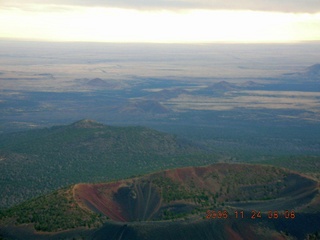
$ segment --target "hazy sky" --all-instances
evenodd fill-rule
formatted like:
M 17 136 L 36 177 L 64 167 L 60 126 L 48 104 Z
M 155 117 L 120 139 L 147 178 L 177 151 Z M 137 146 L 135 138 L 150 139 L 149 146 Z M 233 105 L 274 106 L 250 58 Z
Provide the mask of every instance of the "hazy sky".
M 320 40 L 320 0 L 201 0 L 70 0 L 0 0 L 0 38 L 10 38 L 34 40 L 59 41 L 88 41 L 111 42 L 180 42 L 184 43 L 193 42 L 290 42 L 316 40 Z

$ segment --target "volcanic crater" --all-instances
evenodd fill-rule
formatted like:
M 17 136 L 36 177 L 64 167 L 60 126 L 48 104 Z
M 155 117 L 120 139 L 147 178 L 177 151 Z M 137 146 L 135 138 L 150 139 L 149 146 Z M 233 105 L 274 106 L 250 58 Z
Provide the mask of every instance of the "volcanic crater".
M 309 204 L 319 198 L 319 189 L 318 182 L 290 171 L 283 169 L 267 166 L 243 164 L 229 164 L 221 163 L 203 167 L 190 167 L 154 173 L 141 177 L 114 182 L 95 184 L 76 184 L 73 189 L 74 198 L 82 208 L 104 215 L 113 220 L 119 222 L 153 221 L 170 219 L 191 216 L 195 217 L 200 211 L 204 217 L 204 209 L 221 209 L 234 208 L 248 210 L 254 207 L 262 211 L 273 209 L 282 210 L 307 208 Z

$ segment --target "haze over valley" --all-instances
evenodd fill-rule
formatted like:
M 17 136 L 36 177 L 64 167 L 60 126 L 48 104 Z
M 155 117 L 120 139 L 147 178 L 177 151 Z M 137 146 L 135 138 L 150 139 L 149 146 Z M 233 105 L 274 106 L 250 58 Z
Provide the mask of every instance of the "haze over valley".
M 201 235 L 205 239 L 275 239 L 315 239 L 320 234 L 319 175 L 320 159 L 320 45 L 317 41 L 287 44 L 171 44 L 43 42 L 0 40 L 0 69 L 0 239 L 106 239 L 176 239 L 197 239 Z M 263 216 L 251 221 L 252 210 L 256 210 Z M 220 218 L 208 216 L 207 211 L 220 211 Z M 249 218 L 237 219 L 234 214 L 242 211 Z M 274 211 L 282 214 L 281 219 L 274 218 Z
M 151 44 L 55 43 L 11 42 L 2 41 L 1 73 L 0 77 L 1 85 L 0 132 L 5 132 L 67 124 L 83 119 L 93 119 L 99 122 L 111 125 L 141 125 L 176 134 L 180 136 L 201 141 L 213 148 L 221 147 L 225 151 L 232 151 L 226 144 L 238 149 L 257 148 L 276 147 L 271 151 L 277 151 L 279 146 L 286 152 L 302 154 L 319 154 L 319 143 L 316 133 L 319 128 L 320 110 L 319 98 L 320 68 L 318 55 L 320 45 L 316 43 L 283 45 L 279 44 L 258 44 L 252 45 L 230 44 L 175 45 Z M 265 150 L 270 153 L 270 149 Z

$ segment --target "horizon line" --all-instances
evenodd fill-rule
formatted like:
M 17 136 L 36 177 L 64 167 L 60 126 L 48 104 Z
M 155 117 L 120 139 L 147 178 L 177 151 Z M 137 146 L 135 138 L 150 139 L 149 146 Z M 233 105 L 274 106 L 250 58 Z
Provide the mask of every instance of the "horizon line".
M 35 42 L 48 43 L 82 43 L 87 44 L 91 43 L 104 44 L 147 44 L 180 45 L 199 45 L 220 44 L 231 45 L 235 44 L 244 45 L 259 45 L 257 44 L 265 45 L 280 44 L 278 45 L 293 44 L 312 44 L 319 43 L 320 45 L 320 40 L 307 40 L 285 41 L 230 41 L 189 41 L 174 41 L 170 42 L 162 41 L 93 41 L 71 40 L 58 40 L 36 39 L 29 39 L 0 37 L 1 42 L 7 41 L 14 42 L 32 42 L 37 43 Z

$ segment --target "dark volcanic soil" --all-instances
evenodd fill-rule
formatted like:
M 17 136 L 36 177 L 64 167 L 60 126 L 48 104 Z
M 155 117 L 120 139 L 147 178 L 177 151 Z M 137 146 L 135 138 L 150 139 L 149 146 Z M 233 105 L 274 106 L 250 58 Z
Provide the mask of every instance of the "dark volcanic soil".
M 74 187 L 74 195 L 80 206 L 105 215 L 115 221 L 122 222 L 128 222 L 154 220 L 159 220 L 165 211 L 175 214 L 190 214 L 196 207 L 206 209 L 231 207 L 244 210 L 257 209 L 261 211 L 275 210 L 302 209 L 307 207 L 309 203 L 313 201 L 319 192 L 317 182 L 292 172 L 274 167 L 242 164 L 216 164 L 205 167 L 193 167 L 163 171 L 138 178 L 103 184 L 79 184 Z M 175 196 L 166 201 L 164 195 Z
M 147 175 L 142 177 L 115 182 L 96 184 L 78 184 L 73 187 L 73 197 L 81 208 L 101 214 L 111 218 L 103 226 L 96 229 L 79 228 L 57 233 L 36 233 L 31 226 L 0 226 L 0 237 L 11 239 L 73 239 L 148 240 L 177 240 L 246 239 L 306 239 L 308 234 L 315 234 L 320 233 L 320 206 L 319 183 L 313 180 L 290 171 L 278 168 L 267 166 L 243 164 L 216 164 L 205 167 L 191 167 L 180 169 L 168 170 Z M 214 211 L 228 211 L 227 217 L 218 217 L 207 219 L 207 210 Z M 268 218 L 268 211 L 279 211 L 279 217 Z M 261 217 L 252 218 L 252 210 L 261 213 Z M 283 214 L 285 210 L 294 211 L 294 217 Z M 244 218 L 240 217 L 240 211 L 244 211 Z M 235 210 L 239 213 L 236 219 Z

